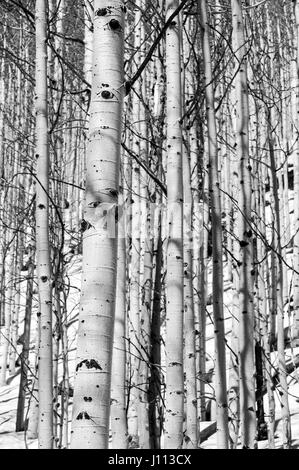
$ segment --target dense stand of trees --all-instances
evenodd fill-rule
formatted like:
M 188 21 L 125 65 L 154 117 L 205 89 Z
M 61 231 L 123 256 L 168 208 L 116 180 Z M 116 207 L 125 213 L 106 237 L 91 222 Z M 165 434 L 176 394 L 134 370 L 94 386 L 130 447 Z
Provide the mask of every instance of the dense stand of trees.
M 289 384 L 299 363 L 295 348 L 299 346 L 299 6 L 298 0 L 141 0 L 133 1 L 113 0 L 1 0 L 0 13 L 0 386 L 5 386 L 9 377 L 20 375 L 16 430 L 25 432 L 26 438 L 38 438 L 39 448 L 200 448 L 201 422 L 216 421 L 217 448 L 256 448 L 259 440 L 268 438 L 268 447 L 275 448 L 275 418 L 281 417 L 283 448 L 292 447 Z

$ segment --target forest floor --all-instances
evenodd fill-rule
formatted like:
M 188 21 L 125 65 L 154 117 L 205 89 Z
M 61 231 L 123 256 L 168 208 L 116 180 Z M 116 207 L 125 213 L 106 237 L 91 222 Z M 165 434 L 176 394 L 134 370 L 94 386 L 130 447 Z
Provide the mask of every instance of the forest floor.
M 38 444 L 37 439 L 27 439 L 23 432 L 15 432 L 16 414 L 20 375 L 18 372 L 17 374 L 8 380 L 8 385 L 0 388 L 0 449 L 38 449 Z M 292 448 L 299 449 L 299 385 L 296 378 L 294 377 L 289 380 L 289 400 L 291 416 L 292 440 Z M 277 449 L 282 448 L 282 443 L 281 439 L 282 433 L 282 424 L 280 418 L 280 407 L 278 394 L 276 394 L 276 417 L 275 446 Z M 203 449 L 217 449 L 216 438 L 215 432 L 199 446 Z M 258 442 L 258 449 L 268 449 L 268 440 Z M 267 409 L 265 405 L 266 414 Z
M 16 414 L 19 389 L 20 369 L 16 368 L 16 373 L 7 379 L 7 385 L 0 388 L 0 449 L 38 449 L 37 439 L 28 439 L 23 432 L 15 432 Z M 73 384 L 73 379 L 75 362 L 76 340 L 80 294 L 81 272 L 81 255 L 73 258 L 68 265 L 66 276 L 69 287 L 69 293 L 67 301 L 68 323 L 68 362 L 71 385 Z M 292 439 L 292 448 L 299 448 L 299 381 L 298 368 L 289 375 L 289 400 L 291 417 Z M 214 331 L 211 305 L 207 306 L 208 316 L 206 330 L 207 341 L 206 346 L 207 357 L 206 372 L 213 372 Z M 225 329 L 228 337 L 231 330 L 231 316 L 230 307 L 232 300 L 228 282 L 225 282 L 224 302 L 225 306 Z M 275 391 L 276 413 L 275 447 L 279 449 L 282 445 L 281 438 L 282 434 L 281 429 L 279 393 Z M 217 449 L 215 432 L 199 445 L 203 449 Z M 286 362 L 292 361 L 299 352 L 299 347 L 292 350 L 286 348 Z M 258 442 L 258 449 L 268 449 L 268 440 Z M 212 394 L 213 385 L 211 381 L 206 388 L 207 399 Z M 277 353 L 273 352 L 271 361 L 275 366 L 277 363 Z M 266 421 L 267 419 L 267 400 L 265 395 L 264 402 Z M 24 312 L 21 312 L 19 332 L 23 329 L 22 319 Z M 32 303 L 36 311 L 37 305 L 36 292 Z M 36 325 L 33 314 L 32 321 L 32 331 L 36 330 Z M 212 422 L 201 423 L 201 431 Z M 229 364 L 229 357 L 230 351 L 227 347 L 227 364 Z M 62 373 L 62 361 L 59 366 L 59 377 Z M 26 282 L 24 285 L 23 300 L 25 297 Z M 69 419 L 71 419 L 71 407 L 70 405 Z M 288 323 L 288 319 L 286 318 L 285 327 Z M 210 419 L 213 420 L 214 410 Z M 211 293 L 211 284 L 208 289 Z M 18 353 L 21 352 L 18 345 Z
M 299 449 L 299 384 L 296 378 L 289 378 L 289 403 L 291 419 L 292 439 L 292 449 Z M 280 418 L 280 406 L 279 397 L 278 393 L 275 393 L 276 416 L 275 427 L 275 449 L 282 449 L 282 422 Z M 209 438 L 200 444 L 201 449 L 217 449 L 216 434 L 217 433 L 213 433 Z M 268 440 L 263 440 L 258 442 L 258 449 L 269 449 Z M 267 405 L 266 400 L 264 400 L 265 410 L 265 414 L 267 417 Z

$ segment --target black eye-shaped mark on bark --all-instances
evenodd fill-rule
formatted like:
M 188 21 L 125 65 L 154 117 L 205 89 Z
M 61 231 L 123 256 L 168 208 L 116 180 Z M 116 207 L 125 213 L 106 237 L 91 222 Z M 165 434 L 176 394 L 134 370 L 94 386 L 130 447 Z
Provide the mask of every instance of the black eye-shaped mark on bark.
M 76 419 L 79 420 L 85 419 L 89 420 L 91 419 L 88 413 L 84 411 L 80 413 L 79 413 Z
M 91 207 L 95 208 L 99 206 L 100 204 L 100 202 L 99 201 L 96 201 L 88 203 L 88 206 Z
M 96 360 L 92 359 L 88 360 L 89 359 L 86 359 L 82 361 L 76 366 L 76 371 L 78 371 L 84 364 L 88 370 L 92 368 L 100 370 L 102 370 L 102 368 Z
M 92 401 L 92 397 L 86 397 L 85 395 L 84 400 L 86 402 L 91 402 Z
M 81 222 L 81 231 L 83 232 L 91 228 L 92 226 L 91 224 L 83 219 Z
M 105 188 L 113 198 L 117 198 L 118 197 L 118 193 L 117 189 L 113 188 Z
M 120 31 L 122 29 L 121 25 L 118 20 L 114 19 L 111 19 L 108 24 L 109 24 L 110 29 L 114 31 Z
M 114 96 L 112 92 L 108 90 L 103 90 L 101 93 L 102 98 L 107 99 L 112 99 Z
M 101 8 L 97 10 L 95 14 L 97 15 L 95 16 L 105 16 L 108 12 L 107 8 Z

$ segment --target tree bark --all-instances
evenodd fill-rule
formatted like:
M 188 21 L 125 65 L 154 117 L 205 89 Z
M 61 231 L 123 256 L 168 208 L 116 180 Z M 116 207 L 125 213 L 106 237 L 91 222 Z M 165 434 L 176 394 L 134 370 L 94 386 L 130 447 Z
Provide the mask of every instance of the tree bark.
M 90 117 L 89 140 L 87 151 L 87 166 L 84 219 L 82 223 L 83 237 L 83 251 L 82 284 L 74 392 L 71 448 L 99 449 L 108 447 L 111 385 L 111 366 L 116 288 L 117 242 L 117 227 L 115 228 L 115 212 L 118 196 L 122 104 L 124 91 L 123 72 L 123 56 L 124 6 L 123 2 L 96 0 L 94 4 L 94 39 L 93 76 Z
M 38 358 L 39 356 L 39 449 L 53 448 L 53 403 L 52 396 L 53 388 L 52 365 L 52 309 L 50 251 L 49 242 L 49 201 L 48 197 L 49 187 L 49 164 L 48 131 L 47 84 L 47 17 L 45 0 L 36 0 L 36 147 L 37 169 L 36 200 L 36 231 L 37 253 L 37 267 L 39 302 L 39 309 L 41 328 Z
M 217 435 L 217 448 L 228 448 L 228 420 L 226 378 L 226 359 L 225 336 L 223 304 L 223 272 L 222 249 L 221 200 L 218 163 L 218 153 L 214 95 L 211 56 L 209 39 L 209 24 L 206 1 L 201 0 L 201 10 L 205 83 L 206 109 L 207 115 L 208 137 L 209 167 L 209 200 L 211 212 L 212 228 L 213 290 L 213 310 L 215 341 L 215 391 L 216 405 Z
M 243 448 L 256 448 L 255 384 L 254 377 L 255 370 L 254 363 L 254 343 L 253 278 L 255 272 L 253 261 L 253 233 L 251 229 L 251 172 L 252 166 L 249 154 L 249 114 L 247 80 L 247 71 L 244 30 L 241 0 L 232 0 L 233 46 L 239 69 L 236 77 L 237 95 L 238 99 L 236 120 L 237 124 L 237 148 L 239 163 L 240 192 L 239 196 L 238 233 L 240 249 L 239 254 L 240 273 L 239 290 L 240 313 L 239 322 L 240 386 L 241 444 Z
M 181 128 L 180 121 L 182 112 L 181 101 L 181 57 L 180 53 L 181 29 L 179 17 L 175 17 L 166 33 L 166 46 L 167 108 L 166 112 L 167 134 L 167 223 L 168 227 L 167 254 L 166 299 L 166 372 L 165 421 L 165 448 L 181 448 L 183 441 L 184 384 L 183 369 L 183 314 L 184 310 L 183 287 L 183 205 L 182 158 Z M 178 0 L 166 0 L 166 20 L 175 11 L 179 4 Z

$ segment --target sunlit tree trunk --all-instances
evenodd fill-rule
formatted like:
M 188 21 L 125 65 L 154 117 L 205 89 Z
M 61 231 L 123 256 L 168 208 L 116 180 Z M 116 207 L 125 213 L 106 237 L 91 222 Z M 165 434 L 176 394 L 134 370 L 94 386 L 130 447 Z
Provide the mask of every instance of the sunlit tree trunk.
M 96 0 L 94 4 L 94 37 L 93 78 L 90 116 L 89 141 L 87 152 L 87 167 L 84 220 L 82 221 L 83 237 L 83 261 L 82 284 L 74 392 L 71 448 L 107 448 L 109 435 L 110 393 L 115 299 L 116 291 L 117 231 L 115 224 L 115 211 L 118 199 L 121 120 L 123 93 L 123 47 L 124 7 L 123 2 Z
M 165 409 L 165 448 L 181 448 L 183 439 L 184 386 L 183 367 L 183 312 L 184 308 L 183 289 L 183 202 L 181 124 L 180 123 L 181 113 L 181 65 L 180 56 L 181 28 L 179 19 L 177 16 L 172 22 L 166 33 L 166 46 L 167 106 L 166 112 L 167 134 L 167 224 L 168 228 L 167 253 L 166 302 L 166 386 Z M 166 20 L 178 6 L 178 0 L 166 0 Z
M 28 274 L 26 298 L 24 325 L 24 330 L 22 336 L 21 368 L 21 376 L 20 380 L 18 401 L 17 410 L 16 431 L 19 432 L 24 430 L 24 419 L 25 403 L 26 393 L 28 393 L 28 373 L 29 367 L 34 367 L 32 364 L 29 366 L 30 332 L 30 330 L 32 311 L 33 283 L 34 279 L 34 254 L 32 253 L 32 249 L 30 246 L 30 250 L 28 264 Z
M 237 61 L 238 72 L 236 77 L 237 95 L 237 148 L 239 163 L 239 178 L 240 190 L 238 204 L 238 224 L 240 277 L 239 284 L 239 303 L 240 307 L 239 326 L 240 391 L 241 442 L 242 448 L 256 448 L 255 384 L 254 377 L 255 370 L 254 363 L 254 340 L 253 336 L 254 326 L 253 299 L 253 277 L 254 273 L 253 256 L 253 233 L 251 227 L 251 163 L 249 155 L 249 114 L 247 80 L 247 72 L 245 42 L 241 0 L 232 0 L 233 46 Z
M 49 241 L 49 200 L 48 196 L 49 186 L 49 164 L 48 131 L 47 84 L 47 50 L 46 46 L 47 30 L 46 2 L 42 0 L 37 0 L 36 5 L 36 147 L 37 169 L 36 196 L 36 232 L 37 254 L 37 267 L 39 302 L 39 310 L 41 327 L 40 332 L 39 357 L 39 448 L 53 448 L 53 407 L 52 386 L 53 382 L 52 375 L 52 315 L 51 280 L 50 252 Z
M 131 187 L 132 191 L 132 232 L 131 237 L 132 241 L 131 252 L 130 275 L 130 299 L 129 322 L 130 360 L 130 397 L 128 413 L 128 429 L 130 437 L 130 448 L 139 447 L 140 429 L 139 407 L 140 391 L 142 387 L 140 374 L 143 353 L 141 349 L 140 335 L 141 331 L 141 268 L 142 263 L 140 234 L 142 229 L 141 222 L 140 173 L 141 169 L 138 163 L 134 160 L 132 163 L 132 183 Z M 136 92 L 132 96 L 132 126 L 133 130 L 131 138 L 131 148 L 139 157 L 142 153 L 142 147 L 144 147 L 143 136 L 141 132 L 142 123 L 144 128 L 144 124 L 142 121 L 142 111 L 143 105 L 140 97 L 141 91 L 140 81 L 136 85 Z M 141 1 L 137 1 L 134 11 L 134 47 L 137 52 L 135 60 L 134 72 L 137 70 L 141 59 L 141 51 L 144 46 L 141 42 L 142 28 L 142 6 Z
M 127 344 L 126 337 L 126 231 L 125 220 L 126 206 L 123 199 L 123 193 L 119 193 L 119 205 L 124 207 L 124 212 L 120 218 L 118 232 L 118 247 L 117 270 L 117 283 L 115 313 L 114 343 L 112 369 L 111 402 L 111 428 L 112 440 L 111 447 L 114 449 L 124 449 L 128 447 L 128 436 L 126 410 L 126 348 Z
M 293 321 L 293 338 L 298 338 L 299 338 L 299 275 L 298 271 L 299 261 L 299 204 L 297 203 L 299 199 L 299 122 L 299 1 L 295 0 L 294 4 L 295 10 L 296 32 L 295 37 L 297 69 L 296 84 L 296 117 L 295 119 L 297 132 L 296 133 L 297 136 L 296 151 L 293 155 L 294 188 L 294 246 L 293 250 L 294 258 L 294 266 L 297 272 L 294 272 L 293 297 L 294 320 Z M 298 339 L 297 340 L 296 344 L 299 344 Z
M 141 199 L 140 215 L 141 219 L 141 230 L 140 235 L 141 249 L 141 253 L 143 257 L 143 268 L 141 278 L 141 307 L 140 330 L 140 340 L 143 358 L 140 365 L 140 378 L 139 407 L 138 418 L 139 416 L 140 442 L 140 448 L 145 449 L 150 448 L 149 425 L 148 393 L 149 381 L 150 338 L 151 303 L 152 297 L 152 275 L 153 267 L 152 262 L 153 246 L 153 242 L 151 234 L 153 221 L 151 215 L 150 206 L 147 202 L 149 199 L 149 181 L 147 176 L 144 171 L 141 171 L 140 191 Z M 140 116 L 141 120 L 141 135 L 147 138 L 147 114 L 143 108 Z M 140 155 L 141 159 L 148 164 L 148 151 L 147 140 L 141 141 Z M 142 89 L 144 98 L 146 97 L 145 76 Z
M 285 356 L 284 322 L 283 293 L 283 282 L 284 284 L 283 274 L 281 240 L 280 215 L 280 210 L 275 158 L 273 142 L 271 134 L 271 123 L 270 110 L 269 113 L 269 150 L 273 190 L 274 212 L 274 241 L 275 239 L 274 249 L 277 254 L 277 282 L 276 286 L 277 294 L 277 342 L 278 364 L 279 379 L 280 385 L 281 414 L 283 429 L 283 448 L 290 448 L 291 444 L 291 429 L 290 414 L 288 396 L 288 389 L 286 369 Z
M 202 25 L 205 84 L 208 136 L 209 168 L 209 190 L 212 226 L 212 247 L 213 269 L 213 308 L 215 343 L 215 389 L 217 429 L 217 448 L 228 448 L 228 423 L 227 402 L 226 379 L 226 360 L 224 318 L 223 305 L 223 273 L 222 250 L 221 199 L 220 191 L 219 187 L 220 183 L 219 178 L 217 136 L 216 127 L 215 110 L 211 56 L 209 40 L 209 26 L 206 1 L 201 0 L 201 13 Z
M 157 219 L 157 241 L 155 261 L 155 267 L 152 310 L 151 325 L 151 356 L 150 354 L 151 369 L 149 381 L 149 428 L 151 449 L 160 449 L 161 422 L 159 421 L 160 416 L 161 392 L 161 373 L 160 369 L 161 363 L 161 307 L 161 298 L 162 284 L 161 277 L 163 254 L 162 250 L 161 227 L 161 214 L 160 210 Z

